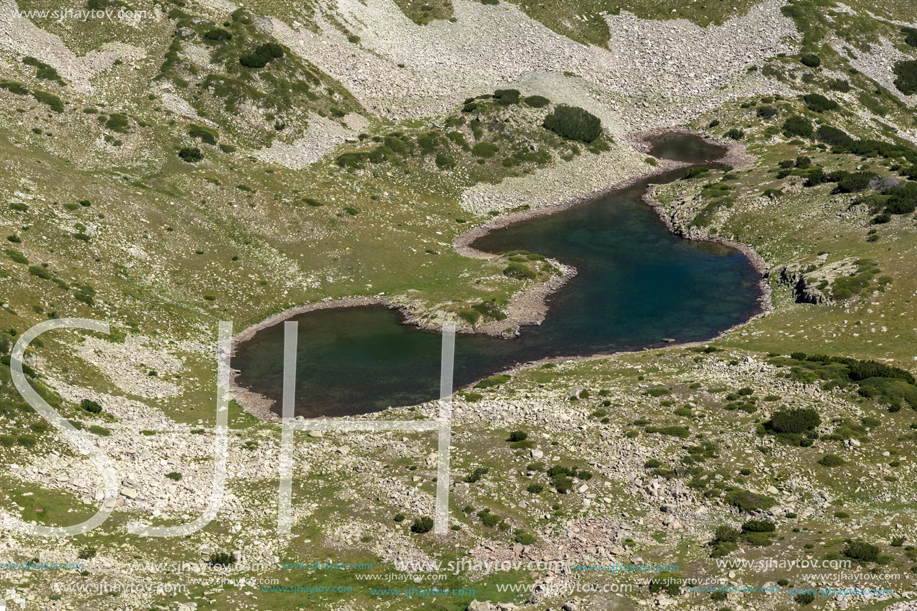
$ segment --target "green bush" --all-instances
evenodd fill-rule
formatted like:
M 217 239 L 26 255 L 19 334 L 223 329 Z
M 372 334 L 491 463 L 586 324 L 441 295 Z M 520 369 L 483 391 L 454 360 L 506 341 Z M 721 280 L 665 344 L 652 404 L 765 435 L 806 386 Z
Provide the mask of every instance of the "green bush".
M 784 135 L 788 137 L 798 136 L 807 138 L 812 136 L 814 129 L 810 121 L 804 117 L 797 115 L 793 115 L 785 120 L 782 127 Z
M 184 147 L 179 150 L 178 156 L 184 161 L 190 163 L 195 163 L 203 159 L 203 156 L 199 148 L 195 147 Z
M 873 172 L 859 172 L 855 173 L 847 173 L 838 180 L 837 189 L 838 193 L 853 193 L 860 192 L 866 189 L 875 175 Z
M 835 110 L 839 108 L 838 103 L 820 94 L 814 93 L 803 95 L 803 100 L 809 110 L 819 113 Z
M 526 488 L 527 492 L 534 494 L 539 494 L 544 490 L 544 486 L 539 483 L 532 483 Z
M 438 153 L 435 158 L 435 163 L 438 168 L 443 169 L 452 169 L 456 167 L 456 162 L 454 158 L 444 153 Z
M 16 442 L 16 437 L 12 435 L 6 434 L 2 434 L 0 437 L 0 446 L 6 447 L 8 448 L 13 446 Z
M 29 266 L 28 270 L 30 274 L 43 279 L 51 279 L 52 275 L 44 268 L 40 266 Z
M 716 528 L 714 536 L 714 543 L 734 543 L 738 541 L 741 535 L 739 531 L 727 525 L 723 525 Z
M 591 142 L 602 136 L 602 128 L 600 119 L 583 109 L 560 104 L 544 120 L 543 127 L 566 139 L 584 142 Z
M 60 113 L 64 112 L 64 107 L 63 103 L 59 97 L 50 93 L 36 90 L 32 92 L 32 96 L 40 103 L 47 105 L 55 112 Z
M 529 533 L 522 531 L 516 531 L 515 535 L 514 542 L 523 545 L 531 545 L 535 544 L 537 540 L 534 536 Z
M 410 528 L 411 532 L 421 534 L 431 531 L 434 525 L 434 522 L 432 518 L 425 516 L 424 517 L 416 518 Z
M 3 251 L 13 262 L 24 265 L 28 265 L 29 261 L 22 253 L 16 250 L 12 249 L 7 249 Z
M 877 546 L 861 541 L 850 541 L 846 546 L 842 553 L 849 558 L 865 562 L 877 562 L 880 558 L 880 550 Z
M 523 102 L 527 105 L 533 108 L 542 108 L 550 104 L 550 100 L 548 98 L 538 95 L 533 95 L 535 96 L 530 96 L 523 99 Z
M 83 399 L 80 404 L 80 407 L 84 410 L 91 413 L 97 414 L 102 412 L 102 406 L 96 402 L 88 399 Z
M 655 389 L 649 389 L 643 393 L 648 396 L 659 397 L 671 394 L 669 390 L 664 388 L 653 388 Z
M 209 44 L 231 40 L 233 36 L 228 31 L 218 28 L 213 28 L 204 33 L 203 38 Z
M 912 95 L 917 93 L 917 60 L 910 60 L 906 61 L 900 61 L 896 63 L 893 70 L 896 76 L 895 85 L 904 95 Z
M 504 106 L 514 105 L 519 103 L 520 99 L 520 92 L 515 89 L 501 89 L 494 92 L 493 96 L 497 103 Z
M 177 472 L 171 472 L 167 474 L 166 473 L 166 477 L 175 481 L 180 481 L 182 478 L 182 474 Z
M 742 532 L 766 533 L 775 532 L 776 530 L 776 526 L 773 522 L 761 520 L 749 520 L 742 524 Z
M 20 83 L 7 81 L 2 81 L 0 84 L 0 89 L 6 89 L 11 93 L 15 95 L 29 95 L 29 90 Z
M 796 603 L 802 606 L 806 606 L 812 603 L 815 599 L 815 595 L 811 593 L 807 592 L 805 593 L 801 593 L 796 595 L 794 599 Z
M 281 58 L 285 55 L 283 49 L 278 43 L 267 43 L 258 47 L 252 52 L 241 56 L 239 60 L 243 66 L 254 69 L 261 69 L 275 59 Z
M 491 514 L 489 510 L 485 509 L 485 510 L 480 511 L 476 514 L 481 520 L 484 525 L 490 528 L 494 527 L 502 521 L 501 517 L 495 514 Z
M 830 468 L 842 466 L 847 463 L 842 458 L 836 455 L 832 454 L 827 454 L 819 460 L 818 464 Z
M 917 29 L 912 28 L 908 27 L 902 27 L 901 33 L 905 35 L 905 43 L 913 47 L 917 47 Z
M 394 516 L 394 521 L 399 522 L 403 522 L 406 518 L 404 514 L 400 513 L 399 513 Z
M 840 129 L 826 125 L 822 125 L 815 131 L 815 136 L 819 141 L 832 146 L 847 146 L 855 141 L 847 133 Z
M 494 144 L 487 142 L 478 142 L 472 147 L 471 151 L 474 156 L 485 159 L 493 157 L 498 149 Z
M 514 431 L 511 432 L 507 441 L 514 442 L 523 441 L 528 438 L 528 434 L 523 431 Z
M 724 136 L 737 141 L 743 139 L 746 133 L 741 129 L 733 128 L 725 132 Z
M 464 482 L 469 483 L 475 483 L 480 480 L 482 476 L 487 474 L 489 472 L 489 468 L 483 467 L 479 467 L 463 479 Z
M 777 433 L 793 433 L 800 434 L 808 432 L 818 427 L 821 423 L 821 419 L 818 413 L 812 408 L 800 408 L 798 409 L 788 410 L 775 412 L 765 427 Z
M 774 118 L 779 112 L 777 108 L 768 105 L 759 107 L 756 112 L 757 116 L 762 119 L 767 120 Z
M 233 565 L 237 562 L 237 558 L 233 552 L 215 552 L 210 555 L 208 562 L 209 566 L 228 567 Z
M 127 118 L 125 115 L 117 113 L 112 113 L 105 124 L 107 128 L 119 133 L 125 133 L 128 131 L 129 123 Z
M 820 58 L 816 55 L 812 54 L 803 54 L 800 58 L 800 62 L 808 67 L 816 68 L 820 66 L 821 62 Z
M 108 429 L 97 425 L 89 426 L 89 432 L 97 435 L 104 436 L 110 436 L 111 431 Z
M 758 494 L 739 488 L 735 488 L 729 492 L 724 496 L 724 501 L 728 504 L 748 513 L 752 513 L 759 510 L 766 510 L 775 505 L 776 501 L 771 498 L 764 495 Z

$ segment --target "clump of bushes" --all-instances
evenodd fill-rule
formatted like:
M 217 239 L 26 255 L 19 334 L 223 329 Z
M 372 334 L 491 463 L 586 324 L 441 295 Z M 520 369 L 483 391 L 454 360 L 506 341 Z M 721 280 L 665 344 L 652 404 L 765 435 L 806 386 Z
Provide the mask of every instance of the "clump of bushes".
M 588 143 L 594 141 L 602 135 L 602 128 L 600 119 L 587 111 L 581 108 L 564 105 L 558 105 L 551 114 L 546 117 L 543 124 L 544 127 L 564 138 Z
M 232 566 L 237 562 L 237 558 L 233 552 L 215 552 L 210 555 L 208 562 L 209 566 L 214 567 L 214 566 L 225 567 Z
M 224 41 L 232 40 L 232 35 L 228 31 L 218 28 L 213 28 L 204 33 L 203 37 L 205 42 L 208 44 L 215 44 Z
M 839 107 L 838 103 L 820 94 L 814 93 L 803 95 L 803 100 L 810 111 L 821 113 L 838 109 Z
M 736 140 L 740 140 L 744 138 L 745 134 L 744 130 L 737 128 L 733 128 L 725 132 L 724 136 L 731 139 Z
M 727 525 L 723 525 L 716 528 L 713 539 L 710 544 L 712 548 L 711 557 L 716 558 L 722 557 L 739 548 L 737 544 L 742 534 L 737 530 Z
M 523 102 L 527 105 L 533 108 L 542 108 L 550 104 L 550 100 L 543 96 L 537 95 L 529 96 L 523 99 Z
M 804 65 L 808 67 L 816 68 L 820 66 L 821 62 L 820 58 L 816 55 L 812 54 L 803 54 L 800 58 L 800 62 Z
M 893 69 L 896 76 L 895 85 L 904 95 L 912 95 L 917 93 L 917 60 L 910 60 L 906 61 L 900 61 L 896 63 Z
M 261 69 L 275 59 L 284 57 L 284 49 L 277 43 L 267 43 L 258 47 L 252 52 L 241 56 L 239 60 L 243 66 L 254 69 Z
M 842 458 L 834 454 L 827 454 L 819 460 L 818 464 L 830 468 L 842 466 L 847 463 Z
M 846 146 L 854 142 L 853 138 L 841 129 L 826 125 L 822 125 L 815 131 L 815 136 L 819 141 L 832 146 Z
M 739 488 L 735 488 L 727 493 L 724 497 L 724 501 L 728 504 L 748 513 L 752 513 L 759 510 L 766 510 L 777 504 L 775 500 L 765 495 L 755 493 Z
M 491 513 L 488 508 L 480 511 L 476 514 L 479 518 L 484 526 L 491 528 L 495 527 L 503 521 L 502 517 L 496 514 Z
M 861 541 L 849 541 L 842 553 L 846 557 L 863 562 L 877 562 L 881 560 L 880 548 L 874 545 Z
M 814 129 L 811 122 L 807 119 L 799 115 L 793 115 L 785 120 L 782 127 L 784 135 L 788 137 L 798 136 L 807 138 L 812 136 Z
M 424 517 L 416 518 L 410 528 L 411 532 L 419 534 L 426 533 L 433 529 L 434 523 L 433 519 L 427 516 L 422 516 Z
M 801 408 L 791 410 L 775 412 L 766 427 L 777 433 L 804 433 L 812 430 L 821 424 L 821 420 L 817 411 L 811 408 Z
M 475 483 L 480 481 L 481 477 L 489 472 L 489 468 L 485 467 L 478 467 L 462 480 L 467 483 Z
M 518 104 L 520 100 L 520 92 L 515 89 L 502 89 L 494 91 L 493 98 L 501 105 L 506 106 Z
M 190 163 L 195 163 L 203 159 L 203 156 L 199 148 L 195 147 L 184 147 L 179 150 L 178 156 L 184 161 Z
M 83 399 L 80 404 L 81 408 L 86 411 L 92 413 L 97 414 L 102 412 L 102 408 L 100 404 L 92 400 L 87 399 Z

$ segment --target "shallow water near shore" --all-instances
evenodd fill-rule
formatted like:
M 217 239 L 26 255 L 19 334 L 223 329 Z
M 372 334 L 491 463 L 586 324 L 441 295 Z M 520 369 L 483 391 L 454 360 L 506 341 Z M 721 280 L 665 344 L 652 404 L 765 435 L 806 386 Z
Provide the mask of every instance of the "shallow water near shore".
M 508 340 L 482 335 L 456 335 L 455 389 L 518 364 L 554 357 L 572 357 L 664 346 L 663 337 L 685 342 L 706 340 L 760 312 L 760 276 L 746 256 L 732 248 L 715 243 L 687 241 L 671 233 L 641 197 L 649 184 L 670 182 L 684 175 L 683 169 L 660 174 L 586 203 L 551 214 L 527 219 L 483 236 L 472 244 L 477 249 L 498 254 L 521 248 L 575 266 L 579 273 L 547 300 L 548 312 L 543 325 L 523 327 L 519 338 Z M 441 335 L 402 324 L 403 314 L 379 305 L 318 310 L 292 317 L 299 322 L 296 414 L 308 417 L 355 415 L 438 398 Z M 232 366 L 241 371 L 236 383 L 275 400 L 274 411 L 279 413 L 283 373 L 283 324 L 265 328 L 238 346 Z M 652 155 L 699 165 L 711 165 L 724 151 L 692 135 L 668 134 L 652 140 Z

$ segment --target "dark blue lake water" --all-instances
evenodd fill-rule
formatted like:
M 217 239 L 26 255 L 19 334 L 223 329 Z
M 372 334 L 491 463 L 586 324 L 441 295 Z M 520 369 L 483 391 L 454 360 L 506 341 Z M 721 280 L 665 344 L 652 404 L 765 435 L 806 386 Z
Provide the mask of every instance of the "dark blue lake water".
M 566 357 L 664 346 L 663 337 L 681 342 L 706 340 L 760 312 L 758 274 L 745 256 L 732 248 L 712 243 L 686 241 L 670 233 L 651 208 L 640 200 L 649 183 L 665 183 L 682 177 L 684 169 L 656 176 L 633 186 L 555 214 L 528 219 L 482 237 L 472 245 L 479 250 L 501 253 L 519 249 L 534 252 L 574 265 L 579 273 L 548 301 L 549 310 L 543 325 L 522 328 L 521 337 L 512 340 L 461 334 L 456 337 L 455 389 L 518 364 L 550 357 Z M 402 324 L 401 313 L 378 306 L 321 310 L 300 315 L 296 413 L 307 417 L 353 415 L 438 398 L 441 335 Z M 279 412 L 282 389 L 283 324 L 262 330 L 238 348 L 232 367 L 242 370 L 236 382 L 277 401 L 274 409 Z M 692 136 L 668 135 L 654 141 L 654 155 L 708 166 L 724 152 Z

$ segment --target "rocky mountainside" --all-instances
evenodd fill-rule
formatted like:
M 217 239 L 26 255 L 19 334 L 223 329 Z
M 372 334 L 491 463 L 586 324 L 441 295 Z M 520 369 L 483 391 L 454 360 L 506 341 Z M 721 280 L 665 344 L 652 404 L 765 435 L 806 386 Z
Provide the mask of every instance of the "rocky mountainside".
M 914 413 L 917 163 L 917 30 L 913 0 L 873 3 L 820 0 L 574 0 L 570 2 L 435 0 L 356 1 L 94 0 L 63 5 L 45 0 L 0 0 L 0 459 L 4 468 L 0 514 L 38 525 L 76 524 L 103 508 L 114 512 L 102 528 L 60 542 L 0 529 L 0 601 L 26 609 L 508 609 L 633 609 L 653 606 L 692 609 L 910 609 L 915 604 Z M 295 438 L 294 533 L 276 534 L 280 426 L 256 418 L 230 395 L 226 495 L 212 523 L 195 535 L 152 542 L 127 531 L 129 520 L 168 526 L 188 522 L 206 510 L 220 437 L 214 426 L 217 324 L 231 319 L 234 334 L 288 310 L 340 300 L 399 305 L 424 327 L 454 320 L 461 331 L 516 335 L 503 321 L 551 316 L 543 298 L 576 271 L 560 260 L 469 252 L 462 235 L 472 228 L 578 199 L 672 165 L 650 155 L 643 137 L 675 128 L 730 146 L 735 166 L 696 170 L 647 196 L 670 227 L 685 237 L 737 243 L 759 256 L 773 310 L 702 345 L 519 367 L 457 392 L 453 426 L 452 529 L 445 537 L 424 531 L 437 492 L 436 443 L 423 433 L 301 433 Z M 108 321 L 111 334 L 54 331 L 31 343 L 23 372 L 45 401 L 108 456 L 119 475 L 117 495 L 108 498 L 96 469 L 26 403 L 13 384 L 11 350 L 25 331 L 39 323 L 69 316 Z M 354 420 L 433 419 L 438 406 L 420 404 Z M 480 561 L 475 570 L 451 572 L 404 563 Z M 336 571 L 292 566 L 329 559 L 373 568 Z M 656 566 L 645 574 L 574 570 L 573 566 Z M 78 569 L 25 570 L 30 561 L 81 564 Z M 831 571 L 786 565 L 791 559 L 832 562 Z M 379 593 L 413 584 L 430 594 Z M 825 592 L 868 584 L 882 592 Z M 298 584 L 348 590 L 283 591 Z M 740 593 L 748 585 L 783 589 Z

